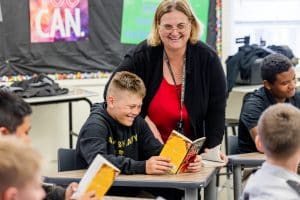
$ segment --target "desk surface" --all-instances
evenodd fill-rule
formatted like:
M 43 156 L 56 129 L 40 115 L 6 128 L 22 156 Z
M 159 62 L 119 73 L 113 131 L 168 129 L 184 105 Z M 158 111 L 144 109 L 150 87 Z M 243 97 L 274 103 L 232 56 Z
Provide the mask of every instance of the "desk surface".
M 251 166 L 258 166 L 262 164 L 265 160 L 266 159 L 265 154 L 256 152 L 254 153 L 252 153 L 240 154 L 227 156 L 229 160 L 228 165 L 245 165 L 250 167 Z
M 66 94 L 54 96 L 40 97 L 24 98 L 24 100 L 30 104 L 47 103 L 56 102 L 76 100 L 80 100 L 85 98 L 99 95 L 98 93 L 86 90 L 79 88 L 69 88 L 69 92 Z
M 243 165 L 251 167 L 254 166 L 260 166 L 266 159 L 266 158 L 265 154 L 257 152 L 253 153 L 249 153 L 241 154 L 232 155 L 228 156 L 228 165 Z
M 141 174 L 133 175 L 124 175 L 122 174 L 116 177 L 116 179 L 113 185 L 116 186 L 121 186 L 144 187 L 151 187 L 174 188 L 193 188 L 206 187 L 210 182 L 213 176 L 217 172 L 217 168 L 213 167 L 204 167 L 200 172 L 196 173 L 185 173 L 173 175 L 139 175 Z M 46 182 L 55 182 L 55 181 L 59 183 L 66 184 L 61 182 L 62 179 L 68 182 L 75 181 L 79 181 L 83 176 L 86 170 L 76 170 L 72 171 L 59 172 L 54 174 L 46 175 Z

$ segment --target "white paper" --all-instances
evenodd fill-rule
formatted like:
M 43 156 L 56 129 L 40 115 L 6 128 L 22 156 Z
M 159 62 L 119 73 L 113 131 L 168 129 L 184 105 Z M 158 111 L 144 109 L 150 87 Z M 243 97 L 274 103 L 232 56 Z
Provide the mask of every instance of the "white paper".
M 218 162 L 225 162 L 221 159 L 220 154 L 220 145 L 217 145 L 217 146 L 211 149 L 209 149 L 209 151 L 205 153 L 202 153 L 201 156 L 203 160 L 206 160 Z

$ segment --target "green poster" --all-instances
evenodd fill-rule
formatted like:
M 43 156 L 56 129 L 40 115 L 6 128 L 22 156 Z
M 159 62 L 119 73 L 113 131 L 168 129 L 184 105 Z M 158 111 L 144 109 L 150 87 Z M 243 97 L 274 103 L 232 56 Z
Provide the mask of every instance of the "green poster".
M 132 44 L 136 44 L 145 39 L 146 39 L 150 31 L 152 24 L 155 10 L 161 0 L 123 0 L 123 14 L 122 18 L 121 39 L 121 43 Z M 209 6 L 209 0 L 190 0 L 191 5 L 193 8 L 194 12 L 202 24 L 203 28 L 201 38 L 202 41 L 206 41 L 207 31 L 208 18 Z

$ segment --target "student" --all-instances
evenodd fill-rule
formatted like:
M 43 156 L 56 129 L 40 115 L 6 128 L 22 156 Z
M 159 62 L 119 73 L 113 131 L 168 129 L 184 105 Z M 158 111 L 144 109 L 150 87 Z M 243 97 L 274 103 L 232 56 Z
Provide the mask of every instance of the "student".
M 130 72 L 122 71 L 115 74 L 108 87 L 106 95 L 106 102 L 93 105 L 90 115 L 81 129 L 77 143 L 76 149 L 79 162 L 87 167 L 92 161 L 97 154 L 101 154 L 109 160 L 125 174 L 166 174 L 172 167 L 169 159 L 158 156 L 163 146 L 154 136 L 144 119 L 139 115 L 141 110 L 142 102 L 145 95 L 146 91 L 143 81 L 136 75 Z M 201 157 L 197 156 L 194 162 L 188 166 L 188 171 L 193 172 L 200 171 L 201 165 Z
M 11 93 L 6 91 L 0 90 L 0 136 L 13 135 L 25 142 L 30 144 L 30 139 L 28 135 L 31 128 L 31 116 L 32 110 L 29 104 L 27 103 L 21 98 Z M 55 187 L 48 186 L 46 183 L 43 188 L 45 189 L 47 194 L 45 199 L 50 200 L 54 199 L 58 200 L 63 199 L 69 200 L 72 195 L 76 189 L 78 185 L 77 183 L 71 183 L 66 190 L 60 187 L 55 186 Z M 92 192 L 89 197 L 82 197 L 82 199 L 88 200 L 93 198 Z
M 0 191 L 0 200 L 10 200 L 14 199 L 23 200 L 42 200 L 45 196 L 45 192 L 42 187 L 41 166 L 41 158 L 40 154 L 28 145 L 22 142 L 14 137 L 0 137 Z
M 240 153 L 258 152 L 254 142 L 257 134 L 257 123 L 260 116 L 263 111 L 271 105 L 278 103 L 289 103 L 299 108 L 300 108 L 300 93 L 296 91 L 296 76 L 294 67 L 290 60 L 286 57 L 280 54 L 272 54 L 265 57 L 262 62 L 261 67 L 261 76 L 263 80 L 263 86 L 246 97 L 243 103 L 239 121 L 238 140 L 238 149 Z
M 300 110 L 293 106 L 288 104 L 278 103 L 278 104 L 271 106 L 264 111 L 258 123 L 258 134 L 255 141 L 258 150 L 265 152 L 266 160 L 263 164 L 261 169 L 251 176 L 247 184 L 241 199 L 244 200 L 268 200 L 266 199 L 275 200 L 293 200 L 300 199 L 300 177 L 297 173 L 297 169 L 300 162 L 300 125 L 299 121 L 300 117 Z

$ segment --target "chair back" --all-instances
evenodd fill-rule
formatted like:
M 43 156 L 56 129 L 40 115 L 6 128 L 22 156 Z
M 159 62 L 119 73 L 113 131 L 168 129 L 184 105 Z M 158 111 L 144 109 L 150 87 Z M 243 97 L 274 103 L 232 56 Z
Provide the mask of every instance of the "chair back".
M 228 155 L 238 154 L 238 136 L 233 135 L 229 135 L 231 136 L 228 136 Z
M 74 149 L 70 149 L 60 148 L 58 150 L 58 169 L 59 173 L 61 171 L 75 170 L 78 169 L 76 163 L 76 151 Z

